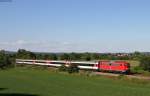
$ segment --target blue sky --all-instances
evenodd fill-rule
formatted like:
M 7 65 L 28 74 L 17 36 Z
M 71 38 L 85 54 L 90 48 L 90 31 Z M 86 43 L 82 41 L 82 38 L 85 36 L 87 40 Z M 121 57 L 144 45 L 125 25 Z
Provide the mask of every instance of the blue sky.
M 145 51 L 150 51 L 150 47 L 149 43 L 150 39 L 150 0 L 12 0 L 12 2 L 0 2 L 0 49 L 10 50 L 15 51 L 20 48 L 24 48 L 28 50 L 34 51 L 47 52 L 122 52 Z

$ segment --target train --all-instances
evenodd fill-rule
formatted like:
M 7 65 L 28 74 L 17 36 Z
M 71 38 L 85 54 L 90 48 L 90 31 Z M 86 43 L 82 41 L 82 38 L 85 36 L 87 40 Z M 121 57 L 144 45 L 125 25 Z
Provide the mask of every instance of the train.
M 125 61 L 114 61 L 108 60 L 92 61 L 69 61 L 65 60 L 61 61 L 53 60 L 37 60 L 21 59 L 16 59 L 16 64 L 27 64 L 38 65 L 54 67 L 59 67 L 63 65 L 68 66 L 71 64 L 76 64 L 79 69 L 86 70 L 91 70 L 105 72 L 109 72 L 122 73 L 129 74 L 130 72 L 130 63 L 129 63 Z

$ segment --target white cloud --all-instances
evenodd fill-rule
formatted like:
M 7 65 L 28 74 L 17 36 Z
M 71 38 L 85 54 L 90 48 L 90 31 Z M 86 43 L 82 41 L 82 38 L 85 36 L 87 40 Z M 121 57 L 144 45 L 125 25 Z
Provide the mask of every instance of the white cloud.
M 14 45 L 20 45 L 28 43 L 27 42 L 23 40 L 19 40 L 15 42 L 14 41 Z
M 56 41 L 49 41 L 51 42 L 45 41 L 39 41 L 41 42 L 33 41 L 17 40 L 18 41 L 6 42 L 0 42 L 0 49 L 16 51 L 20 48 L 25 49 L 32 51 L 49 52 L 124 52 L 141 51 L 149 51 L 150 47 L 148 44 L 144 44 L 131 42 L 127 43 L 118 42 L 106 43 L 95 43 L 79 42 L 80 43 L 74 42 L 68 42 L 64 41 L 60 42 Z
M 10 50 L 16 51 L 17 50 L 20 48 L 26 49 L 28 50 L 35 51 L 50 52 L 66 52 L 71 51 L 69 52 L 73 51 L 75 46 L 73 46 L 75 45 L 68 42 L 57 42 L 55 41 L 51 42 L 53 41 L 49 42 L 42 41 L 40 42 L 29 41 L 21 40 L 16 40 L 18 41 L 10 42 L 0 42 L 0 47 L 1 49 Z
M 33 51 L 48 52 L 84 52 L 91 51 L 95 51 L 92 47 L 92 45 L 91 44 L 79 43 L 68 42 L 64 41 L 60 42 L 54 41 L 48 42 L 44 41 L 38 42 L 33 41 L 17 40 L 18 41 L 10 42 L 0 42 L 0 48 L 3 49 L 7 50 L 11 50 L 15 51 L 22 48 L 25 49 Z

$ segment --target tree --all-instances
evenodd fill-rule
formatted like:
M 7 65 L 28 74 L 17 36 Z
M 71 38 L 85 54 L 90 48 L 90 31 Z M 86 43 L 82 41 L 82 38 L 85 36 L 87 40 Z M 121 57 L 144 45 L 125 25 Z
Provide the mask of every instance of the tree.
M 69 54 L 65 53 L 61 55 L 60 58 L 62 60 L 70 60 L 70 58 Z
M 71 60 L 81 60 L 81 55 L 79 53 L 75 53 L 73 52 L 69 54 L 70 61 Z
M 36 57 L 36 56 L 33 52 L 27 51 L 24 49 L 19 49 L 16 55 L 17 58 L 22 59 L 35 59 Z
M 101 60 L 106 60 L 107 59 L 108 61 L 109 56 L 106 54 L 101 54 L 100 57 Z
M 58 59 L 56 54 L 50 54 L 50 59 L 53 60 L 57 60 Z
M 140 67 L 141 67 L 146 71 L 150 71 L 150 56 L 143 56 L 140 61 Z
M 132 59 L 135 60 L 140 60 L 144 55 L 141 53 L 137 51 L 135 51 L 132 55 Z
M 70 64 L 68 68 L 67 69 L 68 73 L 78 73 L 79 71 L 78 65 L 76 64 Z
M 91 56 L 92 59 L 95 60 L 99 60 L 100 58 L 99 54 L 95 53 L 94 52 Z
M 91 54 L 89 53 L 83 53 L 81 58 L 86 61 L 90 61 L 91 59 Z
M 37 53 L 36 55 L 36 59 L 43 59 L 43 55 L 41 53 Z
M 0 53 L 0 69 L 4 69 L 11 66 L 13 63 L 13 59 L 9 57 L 10 56 L 4 53 L 6 52 L 2 51 Z
M 42 59 L 46 60 L 50 59 L 50 55 L 48 54 L 44 54 L 43 56 L 44 58 Z

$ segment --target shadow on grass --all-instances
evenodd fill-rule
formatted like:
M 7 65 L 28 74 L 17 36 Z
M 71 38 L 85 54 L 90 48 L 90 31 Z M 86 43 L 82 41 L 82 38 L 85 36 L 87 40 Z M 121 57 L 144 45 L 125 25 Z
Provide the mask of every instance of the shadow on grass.
M 0 88 L 0 91 L 8 89 L 6 88 Z
M 26 94 L 14 93 L 0 93 L 0 96 L 40 96 L 38 95 L 30 94 Z
M 38 96 L 40 95 L 32 94 L 20 93 L 0 93 L 0 96 Z M 0 91 L 6 90 L 8 88 L 0 88 Z

